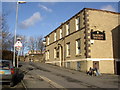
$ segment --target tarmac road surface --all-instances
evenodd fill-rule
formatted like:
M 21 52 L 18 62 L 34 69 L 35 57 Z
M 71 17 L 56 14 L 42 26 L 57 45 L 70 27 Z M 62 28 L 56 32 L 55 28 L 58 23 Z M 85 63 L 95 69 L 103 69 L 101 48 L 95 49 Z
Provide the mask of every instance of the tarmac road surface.
M 120 85 L 119 76 L 117 75 L 107 75 L 103 74 L 102 76 L 90 76 L 83 72 L 75 71 L 76 70 L 71 70 L 63 68 L 62 68 L 55 66 L 43 63 L 41 63 L 35 62 L 37 63 L 29 62 L 31 63 L 27 62 L 21 62 L 22 65 L 24 65 L 20 68 L 25 72 L 26 72 L 25 76 L 23 82 L 24 80 L 24 82 L 28 89 L 29 88 L 61 88 L 65 89 L 70 88 L 113 88 L 117 89 Z

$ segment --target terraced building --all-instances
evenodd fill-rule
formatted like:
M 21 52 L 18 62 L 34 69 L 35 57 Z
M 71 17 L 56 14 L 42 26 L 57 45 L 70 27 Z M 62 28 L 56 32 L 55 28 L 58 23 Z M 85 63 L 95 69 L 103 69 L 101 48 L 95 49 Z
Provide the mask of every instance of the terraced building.
M 119 28 L 120 24 L 118 21 L 120 21 L 120 13 L 102 10 L 93 9 L 89 8 L 85 8 L 79 12 L 68 20 L 60 25 L 60 26 L 46 36 L 45 35 L 46 43 L 46 63 L 48 63 L 60 66 L 60 67 L 64 67 L 77 70 L 83 71 L 87 71 L 91 67 L 93 68 L 96 62 L 101 73 L 103 73 L 120 74 L 119 72 L 120 68 L 120 63 L 119 59 L 120 53 L 119 54 L 120 48 L 117 46 L 119 46 L 119 42 L 120 34 L 119 36 L 120 32 Z

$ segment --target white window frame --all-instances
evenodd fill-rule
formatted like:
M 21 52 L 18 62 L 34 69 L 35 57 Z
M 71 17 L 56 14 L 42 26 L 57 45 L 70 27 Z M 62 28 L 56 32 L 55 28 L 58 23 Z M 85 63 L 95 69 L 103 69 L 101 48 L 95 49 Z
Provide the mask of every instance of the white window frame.
M 47 57 L 48 57 L 47 54 L 47 50 L 46 53 L 46 60 L 48 60 Z
M 76 55 L 82 54 L 81 53 L 81 39 L 77 39 L 76 42 Z M 79 41 L 79 42 L 78 43 L 78 41 Z
M 56 48 L 54 48 L 54 58 L 56 58 Z
M 66 44 L 66 53 L 67 57 L 70 56 L 70 42 Z
M 77 17 L 76 20 L 76 31 L 80 29 L 80 17 Z
M 62 27 L 60 30 L 60 40 L 62 37 Z
M 66 26 L 66 35 L 69 35 L 70 33 L 70 23 L 67 23 Z
M 54 41 L 56 41 L 57 37 L 56 32 L 54 32 Z
M 47 58 L 49 61 L 50 57 L 49 51 L 48 49 Z

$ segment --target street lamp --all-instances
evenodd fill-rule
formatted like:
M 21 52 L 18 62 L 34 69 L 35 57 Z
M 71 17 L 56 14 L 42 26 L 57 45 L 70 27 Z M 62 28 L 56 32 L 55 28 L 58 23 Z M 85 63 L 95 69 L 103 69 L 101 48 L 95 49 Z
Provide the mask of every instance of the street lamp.
M 16 38 L 16 34 L 18 22 L 18 7 L 20 3 L 23 4 L 21 3 L 26 3 L 26 1 L 17 1 L 16 6 L 16 20 L 15 27 L 14 40 L 14 50 L 13 61 L 13 65 L 15 68 L 15 48 Z

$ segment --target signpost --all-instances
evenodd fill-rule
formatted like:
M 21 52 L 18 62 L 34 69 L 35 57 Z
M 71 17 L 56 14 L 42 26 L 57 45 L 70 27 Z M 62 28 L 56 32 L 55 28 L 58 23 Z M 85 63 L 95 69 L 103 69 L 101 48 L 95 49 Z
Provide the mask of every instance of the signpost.
M 21 49 L 22 45 L 21 41 L 17 41 L 15 44 L 15 47 L 18 52 L 20 49 Z
M 22 44 L 20 40 L 18 40 L 15 44 L 14 46 L 18 52 L 17 55 L 17 69 L 18 67 L 18 63 L 19 53 L 22 47 Z

